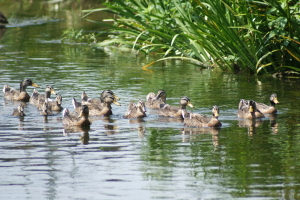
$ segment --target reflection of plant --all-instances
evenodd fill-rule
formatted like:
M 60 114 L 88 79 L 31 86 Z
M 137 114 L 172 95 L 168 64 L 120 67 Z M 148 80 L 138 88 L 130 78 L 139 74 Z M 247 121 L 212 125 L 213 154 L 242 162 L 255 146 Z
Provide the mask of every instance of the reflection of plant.
M 73 43 L 85 43 L 89 44 L 91 43 L 95 43 L 97 42 L 96 37 L 94 33 L 87 34 L 83 34 L 83 30 L 75 30 L 72 28 L 67 29 L 69 30 L 64 31 L 62 36 L 61 37 L 63 42 L 67 41 Z
M 212 66 L 218 66 L 224 70 L 246 70 L 252 73 L 271 72 L 289 68 L 293 70 L 300 71 L 299 65 L 300 57 L 300 44 L 299 37 L 300 33 L 299 8 L 297 1 L 272 0 L 268 1 L 241 1 L 219 0 L 202 0 L 204 1 L 192 0 L 185 1 L 177 0 L 170 0 L 166 1 L 156 0 L 143 1 L 135 0 L 117 0 L 107 4 L 108 9 L 101 9 L 90 11 L 108 10 L 120 16 L 114 20 L 113 30 L 118 32 L 117 36 L 103 43 L 103 45 L 112 44 L 122 44 L 137 49 L 146 53 L 157 52 L 162 52 L 164 58 L 156 61 L 171 59 L 182 59 L 194 61 L 197 60 L 199 65 L 208 64 Z

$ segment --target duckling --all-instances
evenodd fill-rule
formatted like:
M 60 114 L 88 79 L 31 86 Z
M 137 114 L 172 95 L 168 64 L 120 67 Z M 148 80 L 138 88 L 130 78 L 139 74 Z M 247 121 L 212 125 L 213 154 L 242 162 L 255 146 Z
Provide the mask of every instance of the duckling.
M 51 110 L 51 108 L 48 101 L 46 100 L 43 104 L 42 110 L 39 115 L 48 116 L 48 115 L 52 115 L 53 114 Z
M 187 97 L 182 97 L 180 101 L 180 105 L 179 107 L 175 106 L 171 106 L 168 104 L 166 104 L 163 108 L 159 110 L 159 116 L 170 117 L 181 117 L 183 119 L 185 114 L 186 108 L 187 105 L 193 108 L 194 107 L 191 103 L 189 98 Z
M 277 96 L 274 92 L 272 95 L 271 93 L 270 100 L 270 106 L 267 105 L 262 103 L 256 103 L 256 105 L 257 109 L 261 111 L 264 114 L 273 114 L 277 113 L 277 108 L 276 110 L 275 105 L 279 103 L 278 99 L 277 101 Z
M 112 115 L 112 109 L 111 104 L 113 103 L 119 106 L 121 105 L 120 103 L 116 101 L 115 97 L 111 95 L 107 95 L 109 96 L 105 96 L 102 100 L 103 100 L 103 104 L 102 102 L 101 105 L 93 104 L 87 104 L 87 105 L 89 108 L 90 116 L 107 116 Z M 75 98 L 73 98 L 72 101 L 73 106 L 76 112 L 78 112 L 78 109 L 80 105 L 80 102 L 77 102 Z
M 61 111 L 63 109 L 62 104 L 62 96 L 58 94 L 57 93 L 55 100 L 53 101 L 49 101 L 48 99 L 44 100 L 48 102 L 48 104 L 49 108 L 53 111 Z M 42 110 L 43 109 L 43 105 L 39 104 L 38 107 L 39 110 Z
M 89 116 L 89 110 L 88 106 L 84 105 L 80 107 L 79 117 L 76 113 L 71 113 L 66 107 L 63 111 L 63 118 L 62 122 L 64 125 L 71 126 L 89 126 L 91 123 L 88 118 Z
M 149 93 L 146 98 L 147 102 L 146 100 L 146 107 L 149 108 L 154 109 L 158 109 L 163 108 L 166 104 L 166 92 L 163 90 L 159 90 L 156 96 L 155 93 Z
M 50 107 L 52 111 L 61 111 L 63 109 L 62 104 L 62 96 L 58 94 L 57 94 L 55 99 L 56 100 L 52 102 L 48 102 L 49 106 Z
M 132 102 L 129 103 L 128 109 L 124 116 L 122 116 L 126 119 L 135 118 L 142 118 L 147 116 L 146 114 L 146 110 L 144 102 L 141 100 L 140 99 L 136 105 Z
M 37 108 L 41 108 L 43 105 L 46 99 L 48 102 L 52 102 L 54 101 L 50 98 L 52 93 L 53 94 L 57 95 L 56 94 L 56 93 L 51 85 L 47 85 L 45 89 L 45 94 L 43 95 L 44 94 L 35 95 L 31 97 L 35 98 L 31 101 L 29 102 L 37 106 L 39 107 Z M 37 101 L 36 99 L 37 96 Z
M 26 92 L 26 88 L 29 86 L 40 87 L 34 83 L 29 79 L 24 79 L 20 84 L 20 90 L 17 90 L 7 85 L 5 85 L 3 89 L 4 97 L 7 100 L 14 100 L 19 101 L 28 102 L 30 98 L 29 94 Z
M 29 101 L 31 104 L 36 105 L 38 104 L 38 99 L 39 95 L 40 95 L 38 91 L 34 88 L 34 89 Z
M 239 109 L 237 113 L 238 118 L 247 119 L 251 119 L 262 118 L 266 117 L 259 111 L 256 106 L 256 102 L 252 100 L 247 100 L 241 99 L 239 105 Z
M 20 117 L 25 116 L 26 116 L 24 112 L 24 104 L 20 103 L 17 108 L 15 108 L 12 114 L 14 116 L 22 116 Z
M 184 124 L 187 126 L 194 126 L 199 128 L 202 127 L 218 127 L 222 126 L 222 123 L 218 120 L 219 112 L 219 107 L 216 105 L 214 105 L 212 109 L 212 117 L 196 113 L 190 113 L 189 116 L 184 118 Z
M 108 90 L 104 90 L 100 95 L 100 99 L 92 99 L 88 98 L 88 96 L 84 93 L 86 92 L 83 92 L 81 97 L 82 101 L 82 104 L 85 105 L 92 105 L 92 104 L 96 105 L 100 105 L 104 102 L 104 98 L 107 96 L 113 96 L 116 100 L 120 100 L 121 99 L 112 92 L 114 91 Z

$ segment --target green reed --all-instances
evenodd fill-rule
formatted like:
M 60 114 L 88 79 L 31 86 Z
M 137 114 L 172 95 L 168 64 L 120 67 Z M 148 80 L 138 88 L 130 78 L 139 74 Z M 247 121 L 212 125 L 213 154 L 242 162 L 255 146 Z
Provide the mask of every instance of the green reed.
M 162 54 L 162 58 L 156 61 L 172 59 L 182 59 L 191 61 L 200 66 L 220 67 L 224 71 L 246 71 L 252 73 L 271 73 L 290 69 L 300 71 L 300 46 L 299 37 L 300 33 L 299 6 L 298 1 L 277 0 L 259 1 L 243 0 L 239 1 L 221 0 L 189 0 L 185 1 L 179 0 L 170 0 L 166 1 L 160 0 L 117 0 L 112 3 L 106 3 L 106 8 L 86 11 L 88 13 L 99 11 L 107 11 L 116 14 L 112 27 L 112 37 L 98 45 L 123 45 L 146 53 L 157 52 Z

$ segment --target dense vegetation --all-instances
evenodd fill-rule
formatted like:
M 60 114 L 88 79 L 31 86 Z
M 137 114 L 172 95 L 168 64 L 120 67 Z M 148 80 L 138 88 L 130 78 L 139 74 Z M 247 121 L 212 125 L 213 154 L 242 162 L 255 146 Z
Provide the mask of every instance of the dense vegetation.
M 111 27 L 114 34 L 109 40 L 100 43 L 100 45 L 125 45 L 146 53 L 157 52 L 161 52 L 163 58 L 157 61 L 172 59 L 181 59 L 193 61 L 196 64 L 203 66 L 219 67 L 225 71 L 247 71 L 251 73 L 271 73 L 289 70 L 300 71 L 300 42 L 299 38 L 300 34 L 300 6 L 298 0 L 291 1 L 285 0 L 256 1 L 246 0 L 237 1 L 223 0 L 163 0 L 117 0 L 112 2 L 106 3 L 106 9 L 97 9 L 86 11 L 89 13 L 99 11 L 108 11 L 116 14 L 116 18 L 112 20 L 115 22 Z

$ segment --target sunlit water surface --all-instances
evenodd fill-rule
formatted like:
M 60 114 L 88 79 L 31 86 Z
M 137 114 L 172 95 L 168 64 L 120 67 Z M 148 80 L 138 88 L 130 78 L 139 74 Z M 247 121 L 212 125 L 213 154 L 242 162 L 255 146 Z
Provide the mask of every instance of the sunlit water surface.
M 181 61 L 174 61 L 151 66 L 145 71 L 141 67 L 160 57 L 148 57 L 141 54 L 137 55 L 117 49 L 91 48 L 83 44 L 61 44 L 60 37 L 63 31 L 80 23 L 87 30 L 102 31 L 97 25 L 81 21 L 77 18 L 67 19 L 65 12 L 52 10 L 48 12 L 49 18 L 44 18 L 45 12 L 34 13 L 34 18 L 22 16 L 10 11 L 12 22 L 5 30 L 0 42 L 1 89 L 5 83 L 18 89 L 20 80 L 26 77 L 31 79 L 40 86 L 38 92 L 43 93 L 46 85 L 52 85 L 57 93 L 63 95 L 63 107 L 73 110 L 71 102 L 72 98 L 80 99 L 81 92 L 85 91 L 91 98 L 98 98 L 103 89 L 112 89 L 120 98 L 121 107 L 113 105 L 113 115 L 109 117 L 91 117 L 92 123 L 89 130 L 75 127 L 65 129 L 61 122 L 63 117 L 60 112 L 46 118 L 39 115 L 40 111 L 34 106 L 27 102 L 25 109 L 26 116 L 22 118 L 10 116 L 20 102 L 5 101 L 1 92 L 0 99 L 0 175 L 1 179 L 0 188 L 1 199 L 234 199 L 300 199 L 300 171 L 299 92 L 299 79 L 278 79 L 267 76 L 261 77 L 239 74 L 220 73 L 213 70 L 201 70 L 197 67 Z M 149 92 L 155 92 L 159 89 L 166 89 L 168 104 L 177 105 L 181 96 L 188 96 L 195 107 L 191 111 L 210 115 L 212 105 L 218 105 L 221 111 L 219 120 L 224 124 L 220 129 L 198 129 L 185 127 L 180 120 L 160 117 L 149 109 L 147 117 L 142 120 L 130 120 L 122 118 L 129 102 L 144 99 Z M 267 103 L 270 95 L 275 92 L 279 96 L 278 115 L 254 121 L 239 120 L 236 116 L 239 99 L 244 98 Z M 33 6 L 20 13 L 37 11 Z M 34 88 L 30 87 L 26 90 L 31 94 Z

